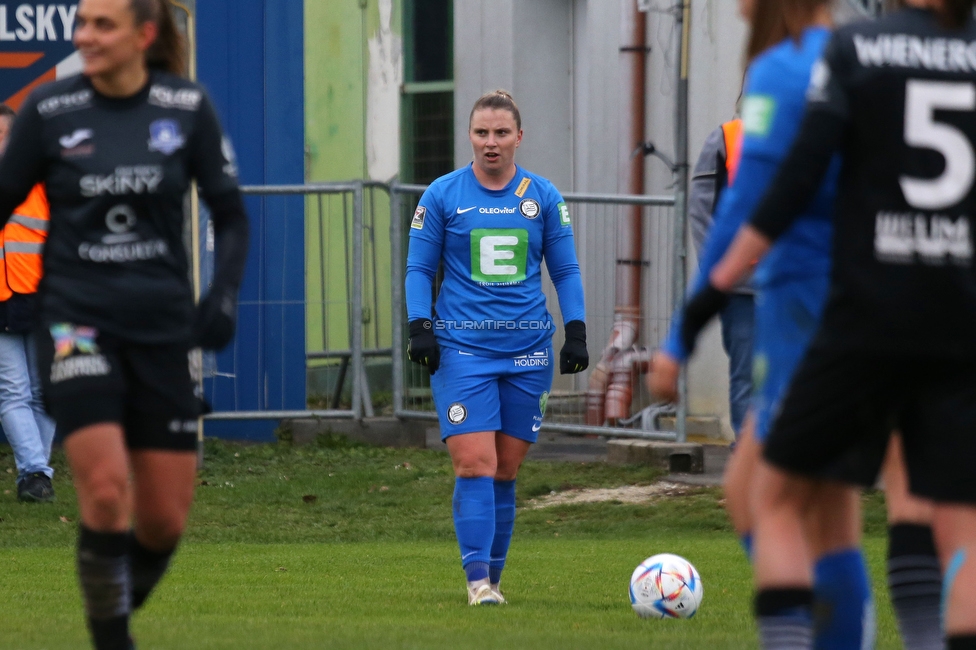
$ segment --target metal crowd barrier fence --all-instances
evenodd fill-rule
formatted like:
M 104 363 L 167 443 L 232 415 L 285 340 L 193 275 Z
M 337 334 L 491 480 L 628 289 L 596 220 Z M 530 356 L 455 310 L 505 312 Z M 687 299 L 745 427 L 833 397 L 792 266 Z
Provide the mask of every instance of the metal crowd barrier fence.
M 306 367 L 309 384 L 306 395 L 306 408 L 289 410 L 271 409 L 220 411 L 205 416 L 209 420 L 245 420 L 297 418 L 302 417 L 357 418 L 374 415 L 365 378 L 364 357 L 370 354 L 364 347 L 363 302 L 364 262 L 364 183 L 355 181 L 340 183 L 319 183 L 300 185 L 248 186 L 241 188 L 244 195 L 261 196 L 264 203 L 262 230 L 265 226 L 280 228 L 282 219 L 294 219 L 294 215 L 273 210 L 273 197 L 300 195 L 306 197 L 301 226 L 305 229 L 305 333 Z M 217 368 L 210 373 L 211 378 L 225 377 L 237 381 L 238 362 L 236 356 L 228 370 Z M 274 301 L 242 301 L 239 308 L 266 306 Z M 323 369 L 320 387 L 313 381 L 319 368 Z M 260 328 L 272 328 L 277 324 L 261 321 Z M 284 342 L 290 333 L 282 331 L 279 338 Z
M 653 405 L 639 374 L 632 373 L 631 418 L 623 420 L 616 426 L 586 425 L 586 387 L 614 326 L 616 254 L 614 233 L 617 221 L 639 206 L 642 235 L 641 296 L 643 305 L 640 334 L 637 343 L 650 349 L 657 348 L 666 334 L 674 303 L 675 273 L 678 264 L 684 264 L 684 256 L 676 253 L 673 197 L 587 194 L 565 194 L 564 198 L 570 209 L 583 280 L 587 312 L 590 369 L 577 375 L 561 376 L 556 372 L 542 430 L 578 434 L 587 434 L 672 441 L 678 436 L 673 432 L 655 430 L 653 423 L 641 422 L 642 410 Z M 399 418 L 436 420 L 428 377 L 424 369 L 406 359 L 406 316 L 403 289 L 408 223 L 426 186 L 394 184 L 391 188 L 393 274 L 392 291 L 395 318 L 393 325 L 393 414 Z M 553 341 L 554 350 L 558 351 L 564 341 L 556 295 L 548 276 L 544 274 L 544 291 L 557 328 Z
M 212 413 L 206 419 L 237 420 L 278 419 L 309 417 L 356 418 L 385 414 L 406 419 L 436 420 L 426 370 L 406 359 L 406 319 L 404 285 L 409 221 L 426 186 L 356 181 L 339 183 L 244 187 L 244 194 L 264 197 L 266 220 L 284 218 L 268 208 L 275 196 L 304 196 L 305 260 L 305 353 L 308 382 L 305 409 L 236 410 Z M 586 425 L 586 392 L 592 373 L 614 327 L 614 280 L 617 262 L 614 235 L 617 222 L 639 209 L 642 235 L 640 274 L 642 314 L 638 345 L 653 350 L 666 334 L 676 290 L 676 269 L 685 262 L 677 247 L 673 197 L 588 194 L 567 194 L 583 279 L 587 311 L 590 370 L 577 375 L 555 376 L 543 431 L 665 440 L 675 440 L 675 433 L 660 431 L 641 422 L 642 410 L 652 405 L 639 374 L 632 374 L 631 418 L 617 421 L 616 426 Z M 544 273 L 544 291 L 557 328 L 552 345 L 557 352 L 563 343 L 562 321 L 554 289 Z M 214 371 L 210 375 L 236 378 L 236 361 L 226 372 Z M 254 304 L 242 301 L 241 308 Z

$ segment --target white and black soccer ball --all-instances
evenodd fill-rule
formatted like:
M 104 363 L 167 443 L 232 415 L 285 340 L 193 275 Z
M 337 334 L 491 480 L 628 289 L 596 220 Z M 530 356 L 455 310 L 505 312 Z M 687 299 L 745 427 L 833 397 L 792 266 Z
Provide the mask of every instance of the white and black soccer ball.
M 703 595 L 702 581 L 695 567 L 684 558 L 671 554 L 657 554 L 643 561 L 634 571 L 631 577 L 629 592 L 631 604 L 635 612 L 642 618 L 691 618 L 699 609 Z

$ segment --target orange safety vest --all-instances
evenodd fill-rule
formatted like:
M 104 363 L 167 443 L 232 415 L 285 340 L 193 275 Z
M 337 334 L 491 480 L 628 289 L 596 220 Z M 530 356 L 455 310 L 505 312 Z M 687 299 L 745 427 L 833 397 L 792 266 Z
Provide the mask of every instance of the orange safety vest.
M 728 174 L 728 185 L 731 186 L 734 181 L 740 162 L 743 136 L 742 119 L 736 119 L 722 124 L 726 150 L 726 166 Z
M 14 292 L 21 294 L 35 293 L 42 275 L 42 257 L 44 245 L 47 238 L 50 219 L 50 209 L 43 184 L 36 184 L 25 202 L 14 210 L 8 222 L 0 232 L 0 274 L 0 301 L 5 301 L 11 298 Z

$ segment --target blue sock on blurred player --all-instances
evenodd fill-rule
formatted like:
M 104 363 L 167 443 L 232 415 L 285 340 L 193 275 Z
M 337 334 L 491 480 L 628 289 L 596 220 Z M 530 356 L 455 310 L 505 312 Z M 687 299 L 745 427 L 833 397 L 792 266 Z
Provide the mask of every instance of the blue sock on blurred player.
M 469 582 L 488 578 L 490 554 L 495 527 L 494 479 L 489 477 L 463 478 L 457 477 L 453 500 L 453 514 L 456 533 L 460 549 L 462 563 Z
M 507 481 L 494 480 L 494 489 L 495 523 L 494 537 L 491 546 L 489 575 L 491 584 L 499 583 L 506 560 L 513 532 L 516 510 L 516 499 L 515 480 Z
M 814 602 L 815 624 L 814 648 L 818 650 L 859 650 L 863 647 L 874 647 L 873 639 L 876 633 L 874 606 L 867 570 L 862 552 L 856 548 L 824 555 L 817 563 L 814 570 Z
M 753 556 L 753 538 L 751 532 L 743 534 L 740 538 L 740 543 L 749 561 L 752 562 Z

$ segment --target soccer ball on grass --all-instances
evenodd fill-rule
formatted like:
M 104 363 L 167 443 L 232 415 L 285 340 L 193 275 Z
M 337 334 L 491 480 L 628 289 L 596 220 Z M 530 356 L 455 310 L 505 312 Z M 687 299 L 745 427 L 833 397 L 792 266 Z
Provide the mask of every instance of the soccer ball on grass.
M 658 554 L 647 559 L 636 568 L 631 576 L 629 594 L 633 609 L 641 618 L 689 618 L 695 615 L 702 601 L 703 591 L 701 579 L 695 567 L 682 557 L 671 554 Z

